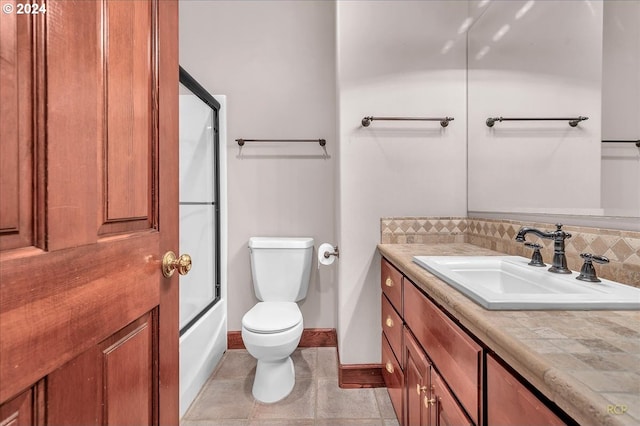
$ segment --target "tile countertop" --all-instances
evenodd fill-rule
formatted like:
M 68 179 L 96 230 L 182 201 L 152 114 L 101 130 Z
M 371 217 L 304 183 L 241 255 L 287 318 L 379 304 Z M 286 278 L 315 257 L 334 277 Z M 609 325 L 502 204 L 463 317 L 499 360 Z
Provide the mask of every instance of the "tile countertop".
M 413 282 L 458 320 L 465 328 L 510 365 L 543 394 L 553 401 L 581 425 L 640 425 L 640 311 L 491 311 L 483 308 L 412 261 L 412 257 L 418 255 L 505 255 L 467 243 L 450 244 L 378 244 L 378 250 Z M 626 406 L 628 412 L 620 415 L 609 413 L 615 405 Z

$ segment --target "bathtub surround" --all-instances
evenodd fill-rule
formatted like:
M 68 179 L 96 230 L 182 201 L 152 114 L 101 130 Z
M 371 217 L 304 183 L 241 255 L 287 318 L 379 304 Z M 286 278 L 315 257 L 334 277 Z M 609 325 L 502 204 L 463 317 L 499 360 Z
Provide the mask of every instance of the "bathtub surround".
M 519 229 L 524 226 L 530 226 L 543 230 L 555 230 L 555 224 L 549 223 L 457 217 L 399 217 L 381 219 L 380 241 L 384 244 L 449 243 L 458 242 L 465 242 L 511 255 L 530 257 L 532 252 L 521 243 L 514 240 Z M 640 288 L 640 232 L 581 227 L 565 225 L 562 229 L 572 234 L 571 238 L 565 240 L 565 250 L 569 269 L 579 271 L 583 263 L 579 255 L 585 252 L 608 257 L 611 263 L 604 265 L 596 265 L 598 276 Z M 553 257 L 553 241 L 540 239 L 530 234 L 526 239 L 543 245 L 541 252 L 547 264 Z

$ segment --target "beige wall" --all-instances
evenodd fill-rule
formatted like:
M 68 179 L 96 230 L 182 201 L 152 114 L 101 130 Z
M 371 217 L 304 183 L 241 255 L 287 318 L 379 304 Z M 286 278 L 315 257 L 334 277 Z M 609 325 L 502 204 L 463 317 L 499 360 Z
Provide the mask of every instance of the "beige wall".
M 335 242 L 335 165 L 336 161 L 335 6 L 331 1 L 180 1 L 180 64 L 210 92 L 227 95 L 228 139 L 226 143 L 228 150 L 228 330 L 241 330 L 241 317 L 257 302 L 253 292 L 247 243 L 250 236 L 309 236 L 315 238 L 316 250 L 321 242 Z M 336 265 L 319 270 L 314 267 L 308 296 L 301 306 L 306 327 L 336 327 L 336 293 L 337 269 Z M 327 140 L 327 157 L 318 144 L 247 144 L 240 152 L 236 138 L 258 139 L 323 138 Z
M 380 362 L 380 262 L 375 248 L 380 238 L 380 218 L 387 216 L 466 216 L 466 44 L 464 31 L 461 35 L 457 30 L 467 16 L 467 3 L 444 1 L 339 1 L 337 5 L 337 28 L 340 153 L 339 172 L 338 238 L 341 250 L 338 295 L 338 331 L 340 359 L 343 364 Z M 369 115 L 380 116 L 436 117 L 452 116 L 456 119 L 444 130 L 437 122 L 374 122 L 367 129 L 360 126 L 361 119 Z

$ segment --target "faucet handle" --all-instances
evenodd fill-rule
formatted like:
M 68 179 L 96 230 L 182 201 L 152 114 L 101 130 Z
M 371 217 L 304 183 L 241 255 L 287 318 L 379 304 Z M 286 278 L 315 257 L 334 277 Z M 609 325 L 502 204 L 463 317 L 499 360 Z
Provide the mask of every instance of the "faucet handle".
M 526 242 L 525 241 L 524 246 L 534 249 L 533 250 L 533 252 L 531 260 L 528 264 L 528 265 L 541 267 L 547 266 L 546 265 L 543 261 L 542 255 L 540 251 L 541 245 L 536 243 Z
M 609 259 L 607 257 L 603 256 L 594 255 L 590 253 L 583 253 L 579 256 L 584 259 L 584 263 L 579 274 L 576 279 L 589 282 L 601 282 L 601 280 L 597 277 L 595 269 L 592 262 L 603 264 L 609 263 Z
M 554 226 L 556 226 L 556 231 L 554 232 L 558 233 L 561 232 L 564 239 L 567 239 L 572 237 L 572 234 L 564 231 L 561 229 L 563 225 L 563 224 L 558 223 Z

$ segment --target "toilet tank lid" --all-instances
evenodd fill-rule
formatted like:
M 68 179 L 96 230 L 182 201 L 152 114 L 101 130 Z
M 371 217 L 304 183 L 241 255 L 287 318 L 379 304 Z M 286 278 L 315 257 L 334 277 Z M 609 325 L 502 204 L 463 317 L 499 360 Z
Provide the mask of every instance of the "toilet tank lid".
M 313 246 L 314 242 L 313 238 L 303 237 L 305 238 L 268 237 L 250 237 L 248 247 L 251 248 L 268 248 L 272 249 L 289 248 L 308 248 Z

